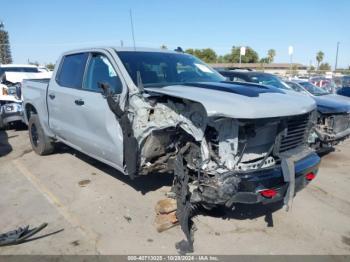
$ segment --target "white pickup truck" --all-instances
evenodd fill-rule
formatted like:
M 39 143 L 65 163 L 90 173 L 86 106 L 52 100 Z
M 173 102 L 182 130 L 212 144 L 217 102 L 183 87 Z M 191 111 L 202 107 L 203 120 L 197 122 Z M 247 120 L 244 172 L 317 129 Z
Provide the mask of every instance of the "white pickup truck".
M 295 194 L 316 176 L 320 159 L 307 145 L 307 138 L 313 125 L 315 102 L 310 98 L 296 93 L 249 83 L 231 83 L 203 62 L 188 54 L 164 50 L 136 49 L 120 49 L 111 47 L 83 49 L 64 53 L 59 59 L 50 80 L 25 80 L 23 86 L 25 118 L 29 126 L 30 141 L 35 152 L 41 155 L 53 153 L 55 142 L 62 142 L 113 167 L 132 178 L 150 173 L 175 172 L 174 188 L 178 204 L 177 217 L 190 240 L 186 224 L 191 207 L 199 205 L 209 208 L 219 205 L 232 206 L 236 203 L 268 203 L 284 199 L 286 204 Z
M 33 79 L 46 78 L 51 77 L 50 72 L 43 72 L 39 71 L 38 67 L 34 65 L 10 64 L 1 64 L 0 67 L 0 129 L 5 127 L 11 123 L 19 122 L 23 122 L 22 98 L 21 91 L 21 82 L 25 79 Z

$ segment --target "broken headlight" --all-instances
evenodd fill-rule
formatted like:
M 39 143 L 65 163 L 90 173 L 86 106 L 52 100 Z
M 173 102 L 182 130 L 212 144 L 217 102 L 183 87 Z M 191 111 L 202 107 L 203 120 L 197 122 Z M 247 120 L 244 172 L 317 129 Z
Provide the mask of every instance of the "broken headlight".
M 4 111 L 9 113 L 10 112 L 18 112 L 22 110 L 22 106 L 21 104 L 13 103 L 11 104 L 4 105 Z

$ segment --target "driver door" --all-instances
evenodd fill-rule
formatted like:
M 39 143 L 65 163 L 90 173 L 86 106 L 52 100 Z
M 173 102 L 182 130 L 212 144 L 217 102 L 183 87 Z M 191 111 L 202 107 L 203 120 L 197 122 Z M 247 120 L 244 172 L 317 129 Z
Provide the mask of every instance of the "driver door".
M 81 90 L 82 105 L 77 107 L 79 114 L 79 129 L 81 133 L 79 135 L 82 139 L 79 146 L 86 152 L 96 158 L 115 165 L 121 168 L 123 167 L 123 139 L 122 130 L 114 114 L 110 109 L 98 83 L 108 83 L 110 87 L 115 94 L 120 94 L 122 91 L 122 83 L 115 69 L 107 56 L 102 53 L 90 53 Z

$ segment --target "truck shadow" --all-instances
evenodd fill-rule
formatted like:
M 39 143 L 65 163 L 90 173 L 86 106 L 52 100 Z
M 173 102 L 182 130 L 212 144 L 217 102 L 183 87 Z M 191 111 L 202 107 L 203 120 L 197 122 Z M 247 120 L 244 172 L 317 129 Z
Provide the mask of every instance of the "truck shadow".
M 91 165 L 105 173 L 117 179 L 130 186 L 134 189 L 144 194 L 149 192 L 154 191 L 164 186 L 171 186 L 173 181 L 173 174 L 168 173 L 164 173 L 160 174 L 156 173 L 138 177 L 132 180 L 129 176 L 123 174 L 117 170 L 113 168 L 80 152 L 63 144 L 58 143 L 56 148 L 55 153 L 62 153 L 60 154 L 68 153 L 73 155 L 83 161 Z
M 6 131 L 0 130 L 0 157 L 2 157 L 8 154 L 12 151 L 12 147 L 9 142 L 8 139 L 9 139 L 8 135 Z
M 80 152 L 73 149 L 63 144 L 58 144 L 55 153 L 68 153 L 73 155 L 79 159 L 91 165 L 105 173 L 123 182 L 143 194 L 147 194 L 149 192 L 154 191 L 164 186 L 172 186 L 174 175 L 171 173 L 166 173 L 162 174 L 156 173 L 138 177 L 133 180 L 128 176 L 125 175 L 113 168 Z M 264 216 L 268 227 L 273 227 L 273 218 L 272 213 L 282 208 L 283 206 L 283 201 L 277 202 L 265 205 L 259 204 L 236 204 L 234 210 L 224 207 L 220 207 L 210 210 L 199 208 L 195 215 L 201 215 L 215 217 L 223 219 L 239 219 L 237 220 L 253 219 Z
M 224 208 L 226 207 L 220 207 L 210 210 L 205 210 L 201 209 L 198 214 L 205 215 L 209 215 L 208 216 L 220 218 L 228 220 L 231 219 L 243 220 L 250 219 L 254 219 L 260 217 L 265 216 L 265 221 L 268 227 L 273 227 L 273 218 L 272 214 L 277 211 L 283 208 L 283 200 L 277 202 L 264 205 L 262 204 L 236 204 L 234 209 Z
M 335 148 L 333 147 L 329 148 L 327 148 L 320 150 L 317 151 L 317 153 L 321 158 L 333 152 L 335 152 Z

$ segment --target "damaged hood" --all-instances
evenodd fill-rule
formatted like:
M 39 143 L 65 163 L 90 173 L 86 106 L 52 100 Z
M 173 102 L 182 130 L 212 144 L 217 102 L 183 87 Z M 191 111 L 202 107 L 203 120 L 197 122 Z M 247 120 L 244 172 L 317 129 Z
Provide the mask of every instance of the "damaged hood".
M 313 96 L 317 104 L 317 110 L 322 113 L 326 114 L 335 113 L 350 113 L 350 99 L 339 95 L 333 94 L 329 94 L 327 95 L 317 96 Z
M 200 103 L 204 106 L 207 112 L 208 116 L 221 116 L 239 119 L 250 119 L 263 118 L 280 117 L 303 114 L 314 110 L 316 107 L 315 101 L 311 98 L 307 96 L 299 94 L 293 91 L 282 90 L 270 87 L 245 83 L 240 84 L 224 82 L 219 82 L 215 83 L 190 83 L 182 85 L 178 85 L 166 86 L 158 88 L 152 87 L 145 87 L 146 90 L 153 93 L 166 95 L 185 99 Z

